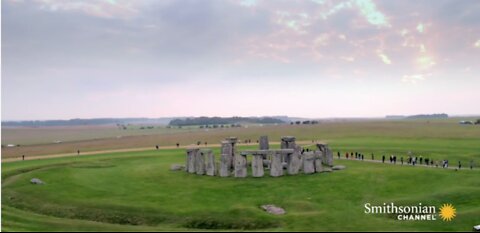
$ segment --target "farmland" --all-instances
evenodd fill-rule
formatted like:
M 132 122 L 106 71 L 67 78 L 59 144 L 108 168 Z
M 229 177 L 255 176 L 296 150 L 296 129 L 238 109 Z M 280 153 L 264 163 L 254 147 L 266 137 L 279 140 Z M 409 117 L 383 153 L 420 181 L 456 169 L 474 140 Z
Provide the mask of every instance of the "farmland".
M 477 166 L 472 170 L 465 168 L 471 160 L 480 161 L 480 127 L 463 126 L 447 121 L 369 121 L 365 122 L 333 122 L 316 125 L 276 125 L 214 130 L 182 129 L 186 132 L 165 133 L 150 135 L 72 141 L 61 144 L 42 144 L 26 146 L 22 148 L 41 148 L 39 155 L 56 154 L 64 145 L 90 145 L 89 149 L 93 151 L 121 148 L 152 147 L 141 151 L 104 153 L 36 160 L 2 163 L 2 228 L 9 231 L 28 230 L 90 230 L 107 231 L 196 230 L 203 229 L 289 231 L 316 230 L 330 231 L 343 230 L 373 231 L 379 229 L 387 230 L 438 231 L 467 231 L 477 223 L 480 210 L 478 195 L 480 191 L 480 170 Z M 464 164 L 464 169 L 460 170 L 395 165 L 352 160 L 336 159 L 335 164 L 347 165 L 347 170 L 311 175 L 238 179 L 200 176 L 169 170 L 171 164 L 184 164 L 185 152 L 183 148 L 162 148 L 156 151 L 152 145 L 170 146 L 177 142 L 186 145 L 199 141 L 206 141 L 214 147 L 214 154 L 218 156 L 220 149 L 212 144 L 231 134 L 243 139 L 255 139 L 262 135 L 268 135 L 272 141 L 277 141 L 283 135 L 295 135 L 303 145 L 311 144 L 311 140 L 320 140 L 328 143 L 334 152 L 358 151 L 368 155 L 375 154 L 377 161 L 382 154 L 404 156 L 409 152 L 438 160 L 449 159 L 454 167 L 459 160 Z M 452 222 L 434 221 L 398 221 L 387 215 L 365 215 L 363 207 L 366 202 L 377 204 L 388 202 L 409 205 L 421 203 L 435 205 L 451 202 L 457 209 L 457 216 Z M 270 203 L 285 207 L 287 213 L 283 216 L 270 216 L 258 207 Z M 239 150 L 257 148 L 256 142 L 239 144 Z M 47 184 L 39 186 L 29 184 L 29 180 L 35 177 L 42 179 Z M 1 156 L 8 156 L 8 148 L 4 148 Z

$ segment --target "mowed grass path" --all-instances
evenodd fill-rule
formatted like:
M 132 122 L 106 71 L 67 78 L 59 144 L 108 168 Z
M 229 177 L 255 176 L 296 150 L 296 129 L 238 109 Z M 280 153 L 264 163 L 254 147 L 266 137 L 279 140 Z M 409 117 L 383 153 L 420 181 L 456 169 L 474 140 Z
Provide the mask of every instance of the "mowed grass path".
M 190 175 L 180 171 L 168 171 L 172 163 L 185 163 L 184 149 L 152 151 L 106 154 L 101 155 L 6 163 L 2 164 L 2 229 L 7 231 L 30 230 L 67 230 L 96 230 L 100 231 L 127 230 L 149 231 L 154 230 L 196 230 L 200 228 L 287 231 L 312 231 L 316 230 L 331 231 L 377 231 L 381 230 L 392 231 L 402 230 L 423 231 L 470 231 L 473 225 L 479 224 L 480 208 L 480 169 L 455 171 L 451 170 L 405 166 L 395 166 L 357 161 L 334 161 L 347 166 L 347 170 L 311 175 L 238 179 Z M 452 222 L 434 221 L 403 222 L 386 215 L 368 215 L 363 212 L 365 202 L 380 204 L 393 202 L 398 205 L 415 205 L 419 203 L 439 206 L 444 203 L 452 203 L 457 209 L 457 216 Z M 258 207 L 263 204 L 274 204 L 284 207 L 288 213 L 283 216 L 270 216 Z M 383 141 L 368 149 L 377 154 L 388 148 L 401 149 L 402 144 L 393 139 L 390 143 Z M 441 151 L 444 144 L 434 144 L 443 155 L 450 157 L 457 156 L 455 149 Z M 28 184 L 32 177 L 40 178 L 48 184 L 41 186 Z M 359 149 L 353 140 L 349 145 L 345 144 L 341 149 Z M 477 152 L 468 150 L 476 146 L 466 143 L 465 153 L 471 155 Z M 422 148 L 429 149 L 425 143 Z M 253 147 L 241 147 L 248 150 Z M 218 159 L 219 150 L 215 150 Z M 364 146 L 363 141 L 357 144 Z

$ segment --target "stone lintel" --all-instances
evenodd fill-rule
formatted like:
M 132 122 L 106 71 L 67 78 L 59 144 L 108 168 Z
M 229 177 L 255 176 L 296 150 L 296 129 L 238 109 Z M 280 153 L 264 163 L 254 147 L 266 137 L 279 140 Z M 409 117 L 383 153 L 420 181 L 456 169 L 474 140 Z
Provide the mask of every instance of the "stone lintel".
M 281 137 L 281 139 L 282 141 L 291 142 L 296 140 L 297 139 L 293 136 L 285 136 Z

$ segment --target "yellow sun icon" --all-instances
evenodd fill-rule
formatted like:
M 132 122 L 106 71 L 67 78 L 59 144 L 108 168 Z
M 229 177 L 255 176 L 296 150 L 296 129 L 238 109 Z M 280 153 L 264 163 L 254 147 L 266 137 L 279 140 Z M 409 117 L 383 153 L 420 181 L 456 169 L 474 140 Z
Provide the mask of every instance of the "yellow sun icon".
M 453 205 L 449 204 L 445 204 L 440 207 L 440 212 L 439 214 L 442 220 L 445 221 L 451 221 L 456 215 L 456 210 Z

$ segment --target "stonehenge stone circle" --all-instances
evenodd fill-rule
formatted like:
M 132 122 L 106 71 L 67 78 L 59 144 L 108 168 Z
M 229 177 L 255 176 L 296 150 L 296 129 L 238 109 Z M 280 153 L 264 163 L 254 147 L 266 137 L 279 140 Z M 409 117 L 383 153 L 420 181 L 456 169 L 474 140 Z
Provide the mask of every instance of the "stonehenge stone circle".
M 285 174 L 292 175 L 296 175 L 300 173 L 309 174 L 333 171 L 333 154 L 327 144 L 315 144 L 316 150 L 303 150 L 301 146 L 296 145 L 295 137 L 287 136 L 281 138 L 281 149 L 270 149 L 267 136 L 261 136 L 259 143 L 259 150 L 243 150 L 238 154 L 235 147 L 238 140 L 236 137 L 229 137 L 221 142 L 221 148 L 220 161 L 216 161 L 212 149 L 200 149 L 197 147 L 190 147 L 186 149 L 186 156 L 185 171 L 192 174 L 214 176 L 227 177 L 232 176 L 238 178 L 244 178 L 248 176 L 249 167 L 251 167 L 251 177 L 261 177 L 265 176 L 265 164 L 269 169 L 269 175 L 272 177 L 279 177 Z M 251 162 L 247 162 L 247 156 L 252 156 Z M 183 166 L 178 166 L 181 170 Z M 341 168 L 338 166 L 334 170 Z

